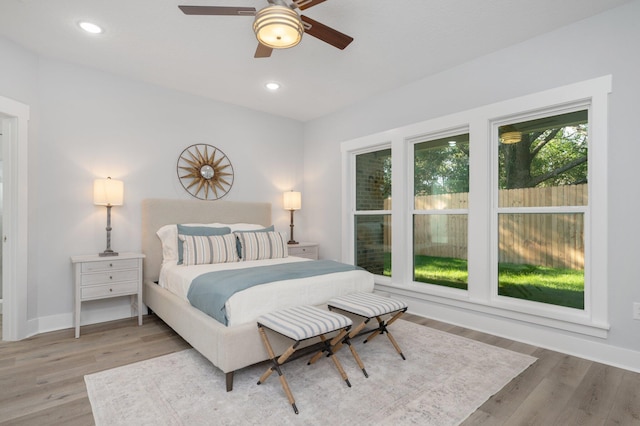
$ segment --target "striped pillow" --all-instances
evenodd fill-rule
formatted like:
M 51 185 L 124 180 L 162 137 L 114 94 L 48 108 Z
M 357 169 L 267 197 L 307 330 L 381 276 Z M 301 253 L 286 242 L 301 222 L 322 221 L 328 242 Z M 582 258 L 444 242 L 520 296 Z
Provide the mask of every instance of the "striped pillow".
M 183 243 L 183 265 L 189 265 L 210 264 L 217 263 L 238 262 L 238 256 L 236 244 L 236 237 L 232 234 L 206 236 L 184 235 L 179 234 L 178 237 Z
M 240 242 L 241 252 L 241 261 L 283 258 L 288 256 L 288 250 L 285 235 L 278 232 L 239 232 L 235 234 Z

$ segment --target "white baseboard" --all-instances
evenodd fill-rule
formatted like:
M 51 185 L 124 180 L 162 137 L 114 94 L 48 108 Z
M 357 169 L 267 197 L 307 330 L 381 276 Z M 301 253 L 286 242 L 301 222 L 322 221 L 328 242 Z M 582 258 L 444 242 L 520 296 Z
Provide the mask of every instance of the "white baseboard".
M 610 345 L 606 343 L 586 338 L 581 335 L 501 317 L 497 317 L 436 303 L 418 298 L 410 298 L 409 313 L 501 337 L 609 365 L 640 373 L 638 362 L 640 358 L 640 352 Z M 397 297 L 408 302 L 406 294 L 395 294 L 390 287 L 383 288 L 393 297 Z
M 102 306 L 98 305 L 94 306 L 87 304 L 86 308 L 83 304 L 80 322 L 81 326 L 127 318 L 134 317 L 138 313 L 133 313 L 129 304 Z M 74 322 L 74 313 L 65 313 L 43 317 L 28 321 L 28 336 L 32 336 L 41 333 L 73 328 L 75 327 Z M 147 309 L 143 305 L 143 315 L 147 313 Z

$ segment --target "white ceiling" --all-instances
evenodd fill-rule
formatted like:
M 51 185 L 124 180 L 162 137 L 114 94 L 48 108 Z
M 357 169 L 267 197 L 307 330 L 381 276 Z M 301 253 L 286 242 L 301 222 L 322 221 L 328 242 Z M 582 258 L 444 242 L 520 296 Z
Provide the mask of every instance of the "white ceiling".
M 303 121 L 310 120 L 338 110 L 378 93 L 392 89 L 625 3 L 629 0 L 330 0 L 306 10 L 303 14 L 353 37 L 355 41 L 343 52 L 306 34 L 298 46 L 285 50 L 275 50 L 271 58 L 253 59 L 257 43 L 252 30 L 252 17 L 228 16 L 186 16 L 176 5 L 247 6 L 259 9 L 268 4 L 266 0 L 0 0 L 0 34 L 40 55 L 86 66 L 166 87 Z M 91 36 L 78 29 L 77 23 L 82 20 L 92 21 L 105 29 L 104 34 Z M 264 83 L 277 80 L 283 87 L 276 94 L 265 90 Z

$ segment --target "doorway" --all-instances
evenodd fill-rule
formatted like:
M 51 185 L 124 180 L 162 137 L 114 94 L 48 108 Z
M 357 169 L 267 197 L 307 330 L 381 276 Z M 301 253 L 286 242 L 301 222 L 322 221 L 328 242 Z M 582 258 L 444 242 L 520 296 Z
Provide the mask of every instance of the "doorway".
M 0 236 L 4 235 L 3 232 L 3 225 L 2 221 L 3 213 L 3 181 L 2 177 L 3 173 L 3 160 L 2 155 L 3 137 L 3 133 L 2 128 L 4 125 L 0 127 Z M 3 303 L 3 269 L 3 246 L 4 245 L 0 244 L 0 340 L 2 340 L 2 329 Z
M 2 340 L 19 340 L 28 336 L 27 319 L 27 257 L 28 253 L 27 236 L 28 199 L 27 194 L 27 158 L 29 107 L 19 102 L 0 96 L 0 136 L 2 171 L 0 182 L 0 194 L 2 202 L 0 203 L 1 221 L 0 241 L 2 257 L 1 267 L 2 331 Z
M 3 220 L 4 216 L 2 199 L 4 191 L 4 179 L 2 179 L 3 169 L 3 148 L 5 144 L 5 138 L 9 141 L 9 129 L 10 123 L 8 122 L 9 118 L 4 117 L 0 114 L 0 240 L 4 235 L 3 231 L 4 227 Z M 4 261 L 4 256 L 2 256 L 4 249 L 4 244 L 0 244 L 0 340 L 4 340 L 3 336 L 8 334 L 3 331 L 4 300 L 3 296 L 4 292 L 3 288 L 4 286 L 4 269 L 3 265 Z

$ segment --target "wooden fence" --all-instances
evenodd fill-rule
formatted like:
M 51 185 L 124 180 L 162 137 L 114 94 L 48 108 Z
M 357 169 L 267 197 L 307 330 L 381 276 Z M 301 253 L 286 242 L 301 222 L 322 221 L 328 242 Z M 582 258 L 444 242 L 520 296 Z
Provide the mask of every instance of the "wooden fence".
M 584 269 L 584 216 L 579 213 L 530 213 L 528 214 L 500 214 L 498 219 L 499 233 L 499 262 L 537 265 L 557 268 Z M 414 218 L 414 244 L 416 254 L 467 259 L 468 224 L 466 215 L 436 215 L 419 215 Z M 587 184 L 544 188 L 532 188 L 501 190 L 499 196 L 501 207 L 587 205 Z M 415 206 L 417 210 L 441 209 L 468 209 L 468 193 L 463 193 L 415 197 Z M 385 244 L 390 243 L 390 233 L 384 233 Z

